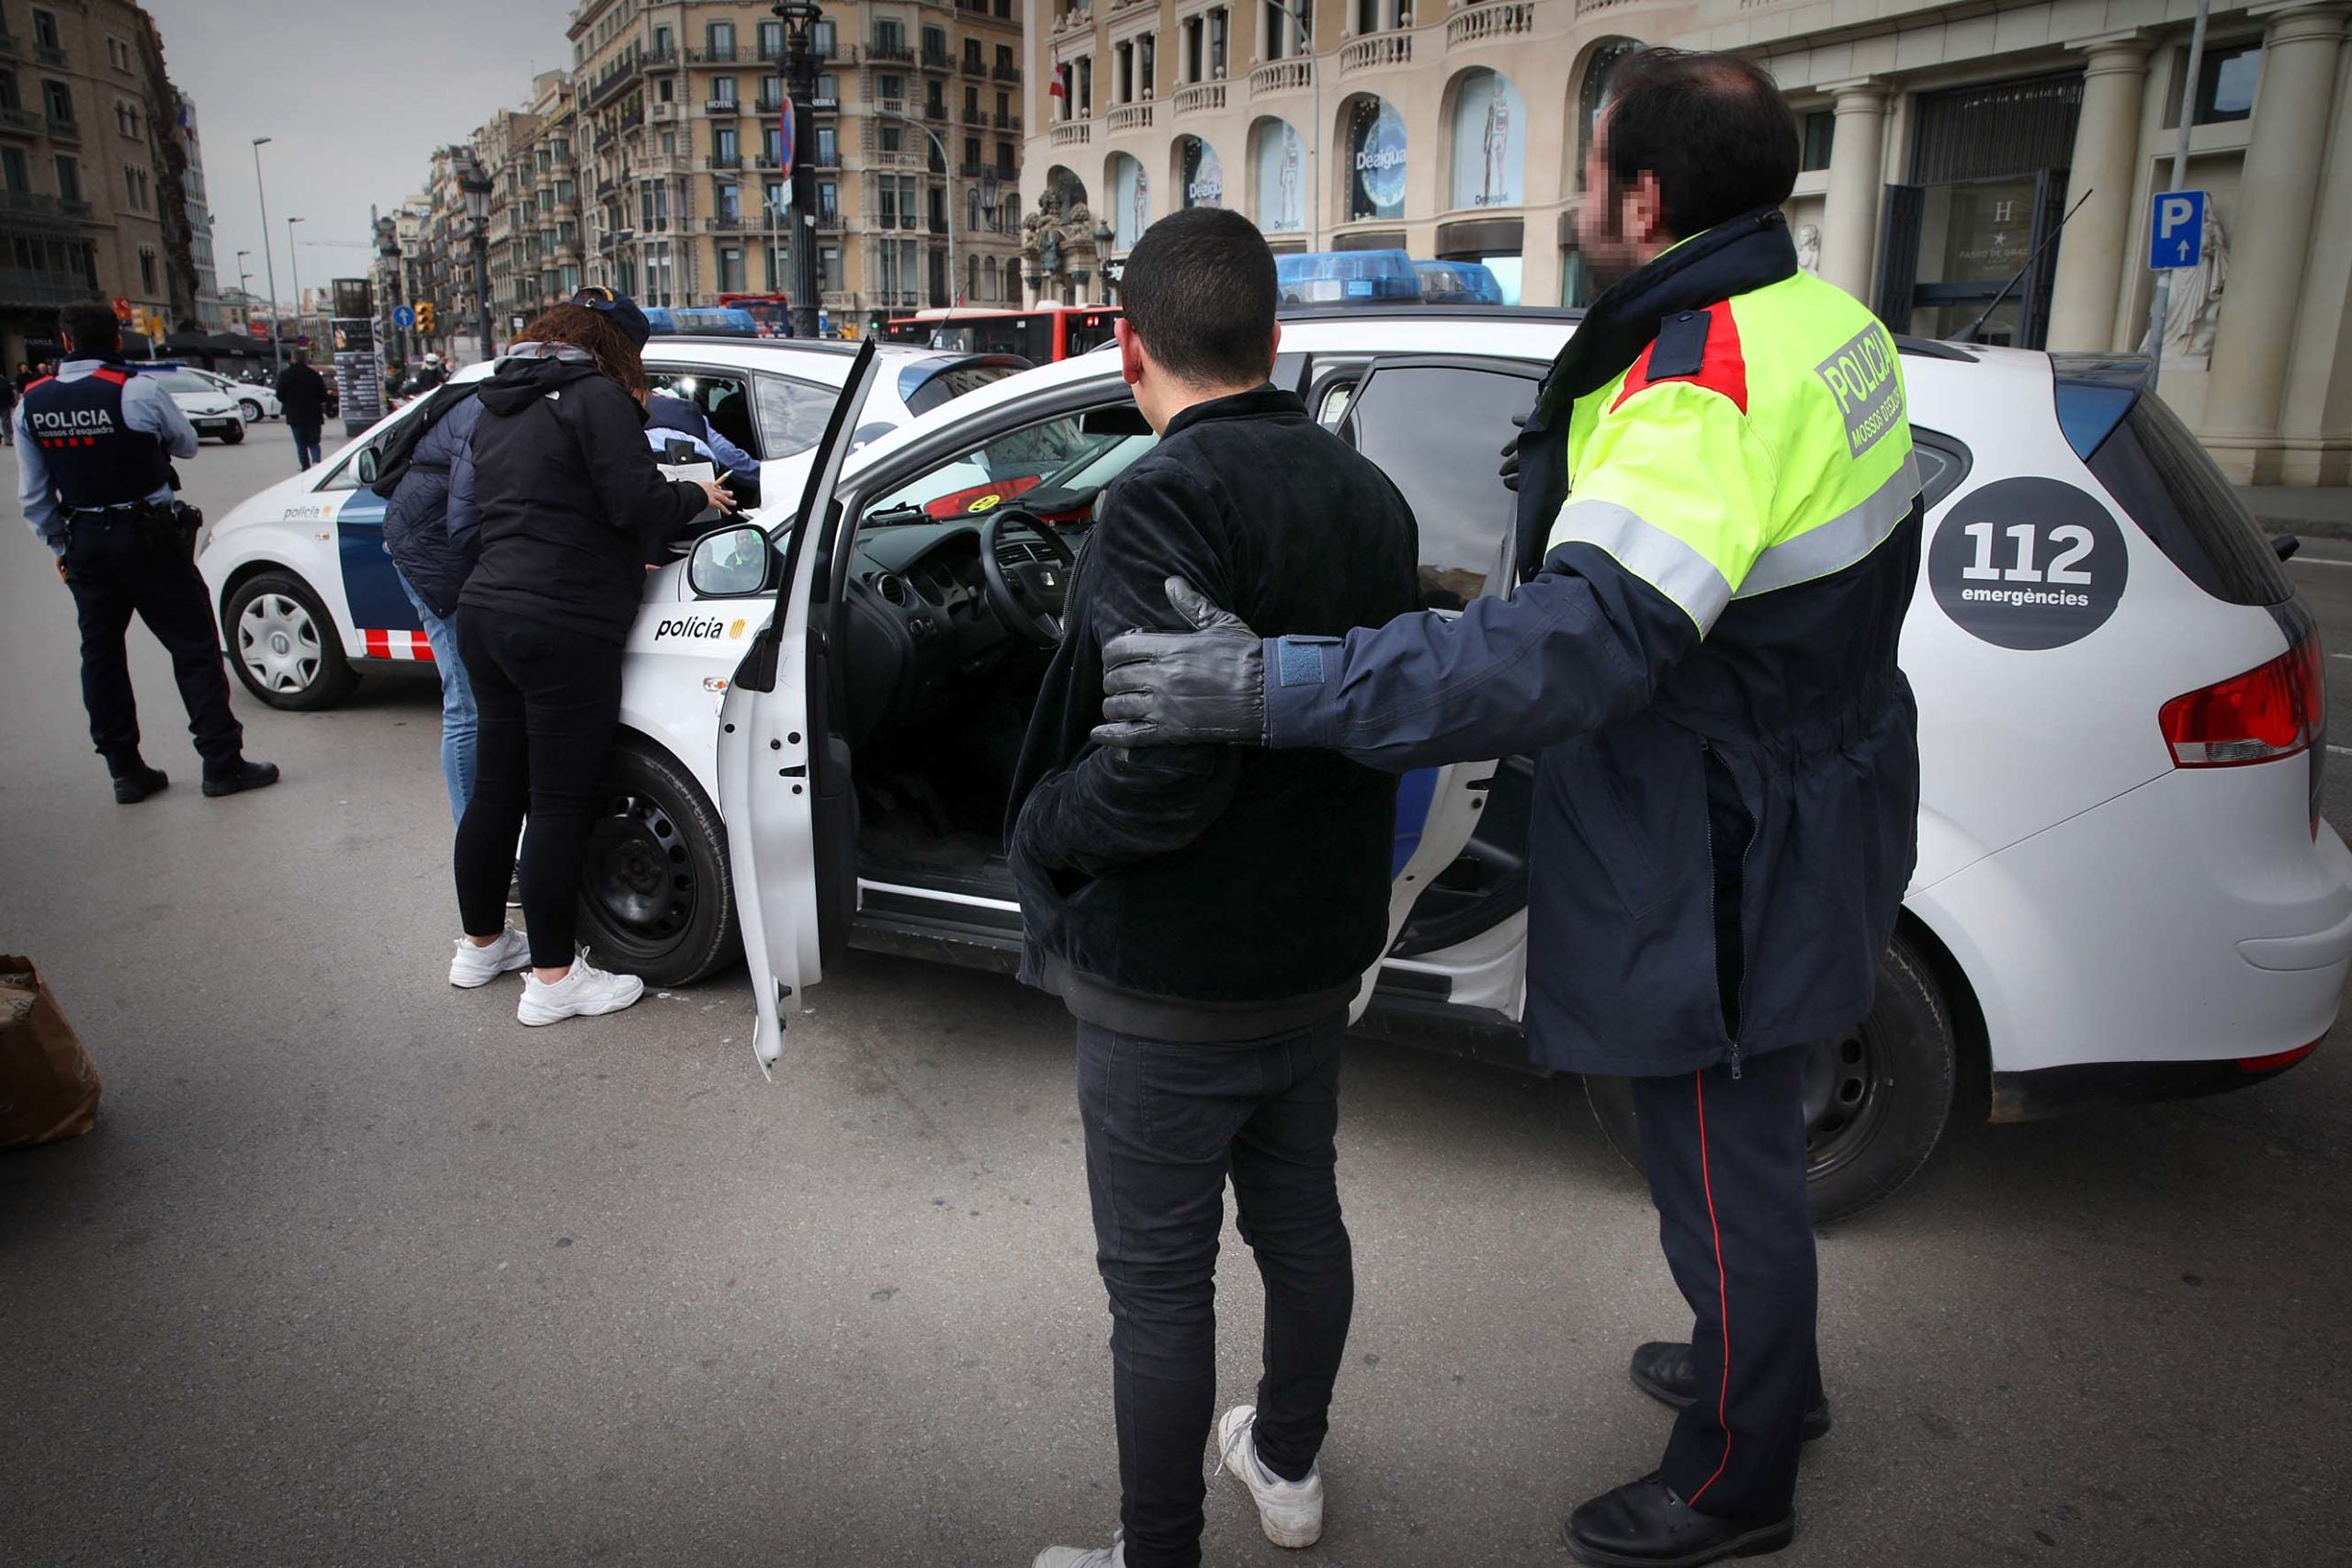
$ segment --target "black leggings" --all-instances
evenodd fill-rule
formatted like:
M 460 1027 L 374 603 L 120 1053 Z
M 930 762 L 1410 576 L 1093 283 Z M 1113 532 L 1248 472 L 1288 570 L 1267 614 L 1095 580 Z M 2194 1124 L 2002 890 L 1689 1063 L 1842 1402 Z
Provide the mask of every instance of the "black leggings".
M 487 937 L 502 931 L 517 838 L 529 816 L 521 852 L 521 898 L 534 966 L 555 969 L 573 963 L 579 881 L 588 836 L 618 717 L 623 649 L 600 639 L 507 615 L 468 610 L 458 615 L 458 643 L 479 710 L 477 775 L 455 840 L 455 881 L 465 931 Z

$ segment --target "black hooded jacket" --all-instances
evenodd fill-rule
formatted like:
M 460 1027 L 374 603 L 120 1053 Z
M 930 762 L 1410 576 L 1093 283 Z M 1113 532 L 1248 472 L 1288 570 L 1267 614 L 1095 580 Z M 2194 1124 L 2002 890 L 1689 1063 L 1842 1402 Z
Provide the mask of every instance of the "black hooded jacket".
M 623 388 L 599 372 L 586 352 L 568 344 L 518 344 L 484 385 L 469 463 L 453 477 L 452 519 L 458 515 L 458 495 L 469 488 L 480 522 L 480 558 L 458 600 L 463 609 L 508 615 L 620 643 L 625 639 L 642 600 L 645 567 L 690 529 L 707 502 L 699 485 L 663 479 L 644 434 L 644 412 Z

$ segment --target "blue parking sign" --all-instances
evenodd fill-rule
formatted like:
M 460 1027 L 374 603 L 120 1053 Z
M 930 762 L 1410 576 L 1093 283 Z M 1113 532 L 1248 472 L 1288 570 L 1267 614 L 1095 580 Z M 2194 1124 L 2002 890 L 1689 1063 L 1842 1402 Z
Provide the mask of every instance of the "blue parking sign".
M 413 329 L 416 319 L 414 309 L 405 304 L 396 306 L 392 313 L 392 322 L 398 330 L 406 331 Z
M 2153 198 L 2151 234 L 2151 267 L 2157 270 L 2192 268 L 2201 262 L 2201 239 L 2207 193 L 2200 191 L 2157 192 Z

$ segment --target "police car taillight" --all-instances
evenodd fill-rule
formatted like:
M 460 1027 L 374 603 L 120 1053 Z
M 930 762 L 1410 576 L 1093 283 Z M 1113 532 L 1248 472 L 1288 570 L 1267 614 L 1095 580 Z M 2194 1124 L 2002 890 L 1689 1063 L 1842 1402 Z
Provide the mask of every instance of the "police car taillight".
M 2308 633 L 2288 652 L 2256 669 L 2168 701 L 2160 711 L 2160 725 L 2177 767 L 2188 768 L 2239 766 L 2298 756 L 2320 742 L 2324 722 L 2324 661 L 2316 630 Z

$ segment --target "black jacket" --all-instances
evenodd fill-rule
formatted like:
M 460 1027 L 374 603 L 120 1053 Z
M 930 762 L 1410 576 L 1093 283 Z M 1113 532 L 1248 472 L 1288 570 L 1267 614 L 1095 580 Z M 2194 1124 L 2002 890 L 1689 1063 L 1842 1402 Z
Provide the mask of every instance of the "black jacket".
M 273 389 L 281 404 L 285 418 L 290 426 L 313 427 L 322 423 L 328 399 L 326 384 L 317 371 L 305 364 L 289 364 L 279 374 Z
M 517 344 L 484 386 L 469 462 L 453 475 L 450 537 L 458 549 L 473 548 L 462 514 L 469 507 L 479 517 L 479 559 L 459 597 L 460 607 L 509 615 L 618 643 L 625 639 L 643 597 L 645 566 L 690 528 L 707 502 L 699 485 L 663 479 L 644 434 L 643 412 L 624 389 L 597 371 L 586 353 L 569 344 Z
M 462 530 L 463 546 L 451 536 L 448 513 L 453 473 L 460 455 L 468 451 L 482 409 L 478 398 L 468 397 L 449 407 L 418 442 L 386 508 L 383 542 L 401 575 L 439 616 L 454 615 L 479 547 L 479 533 L 469 528 Z
M 1165 597 L 1165 579 L 1180 573 L 1257 628 L 1333 637 L 1418 607 L 1418 533 L 1408 503 L 1374 465 L 1314 423 L 1295 395 L 1267 387 L 1189 408 L 1170 423 L 1160 444 L 1110 486 L 1074 573 L 1063 640 L 1046 678 L 1015 775 L 1009 837 L 1027 929 L 1023 979 L 1059 993 L 1080 1020 L 1151 1038 L 1207 1043 L 1249 1041 L 1309 1023 L 1346 1005 L 1385 946 L 1396 781 L 1337 756 L 1200 746 L 1112 751 L 1088 739 L 1102 714 L 1102 644 L 1128 628 L 1182 626 Z

